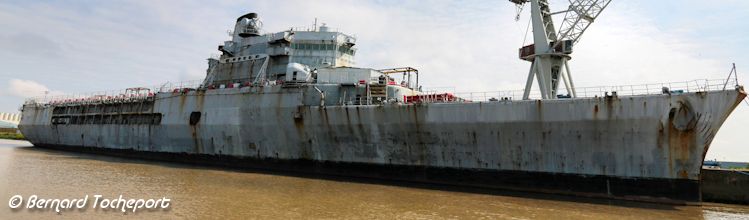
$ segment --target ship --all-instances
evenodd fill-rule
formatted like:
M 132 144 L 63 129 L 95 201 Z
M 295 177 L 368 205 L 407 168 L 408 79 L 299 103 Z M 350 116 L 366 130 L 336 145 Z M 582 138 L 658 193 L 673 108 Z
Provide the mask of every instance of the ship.
M 209 58 L 205 80 L 192 83 L 174 83 L 80 96 L 47 97 L 27 100 L 23 105 L 19 129 L 35 147 L 161 160 L 286 172 L 367 178 L 494 189 L 505 189 L 608 198 L 672 202 L 701 202 L 700 175 L 706 152 L 722 124 L 747 95 L 738 82 L 698 80 L 677 84 L 643 85 L 640 90 L 614 86 L 589 92 L 573 87 L 567 64 L 571 48 L 576 39 L 564 38 L 570 31 L 557 33 L 550 23 L 548 3 L 543 0 L 512 0 L 515 4 L 531 6 L 535 44 L 519 49 L 520 58 L 532 63 L 526 90 L 515 93 L 463 96 L 456 93 L 423 90 L 419 82 L 419 70 L 410 67 L 381 69 L 355 67 L 356 38 L 323 25 L 306 28 L 292 28 L 280 32 L 262 33 L 262 22 L 256 12 L 237 17 L 231 39 L 218 46 L 221 55 Z M 539 81 L 539 93 L 529 91 L 534 77 Z M 567 94 L 558 94 L 560 84 L 567 86 Z M 589 11 L 585 20 L 598 15 L 599 11 Z

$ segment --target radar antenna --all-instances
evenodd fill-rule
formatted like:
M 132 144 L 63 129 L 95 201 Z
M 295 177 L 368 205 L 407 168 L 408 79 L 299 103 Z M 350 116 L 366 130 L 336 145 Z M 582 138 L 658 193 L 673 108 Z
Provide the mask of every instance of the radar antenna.
M 529 99 L 534 76 L 539 85 L 542 99 L 554 99 L 562 96 L 557 95 L 560 78 L 565 85 L 569 97 L 576 98 L 576 92 L 569 68 L 568 62 L 571 58 L 572 48 L 579 41 L 581 36 L 600 14 L 609 4 L 612 0 L 569 0 L 570 4 L 567 10 L 559 12 L 551 13 L 548 0 L 509 0 L 520 8 L 530 1 L 531 13 L 531 18 L 533 25 L 534 44 L 521 47 L 519 53 L 521 59 L 532 62 L 525 87 L 523 99 Z M 552 15 L 565 13 L 558 35 L 554 27 Z

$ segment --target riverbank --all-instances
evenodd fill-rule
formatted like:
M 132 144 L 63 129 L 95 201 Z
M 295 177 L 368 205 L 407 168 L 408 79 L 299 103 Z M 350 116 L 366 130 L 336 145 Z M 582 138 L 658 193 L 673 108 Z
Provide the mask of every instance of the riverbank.
M 0 132 L 0 139 L 20 140 L 25 140 L 25 138 L 22 134 L 18 133 L 4 132 Z

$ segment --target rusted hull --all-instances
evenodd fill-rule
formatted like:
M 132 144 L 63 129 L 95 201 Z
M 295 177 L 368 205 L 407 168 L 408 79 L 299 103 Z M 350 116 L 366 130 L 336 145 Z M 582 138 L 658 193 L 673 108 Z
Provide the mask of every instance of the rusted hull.
M 124 157 L 204 165 L 208 165 L 273 172 L 281 172 L 285 174 L 305 176 L 304 174 L 326 174 L 327 176 L 314 176 L 325 178 L 349 177 L 383 179 L 401 181 L 475 187 L 479 189 L 507 189 L 517 191 L 539 192 L 599 198 L 606 198 L 678 204 L 686 204 L 690 201 L 699 201 L 700 189 L 699 181 L 678 179 L 640 178 L 625 178 L 610 176 L 586 175 L 505 170 L 473 169 L 464 169 L 444 167 L 414 166 L 363 163 L 314 161 L 305 159 L 281 160 L 270 158 L 237 157 L 233 156 L 136 151 L 127 149 L 116 149 L 41 144 L 36 146 L 51 149 Z
M 184 94 L 159 94 L 150 113 L 161 113 L 163 117 L 158 125 L 88 124 L 51 125 L 52 108 L 25 106 L 20 127 L 25 136 L 37 146 L 100 152 L 137 152 L 147 155 L 159 155 L 189 162 L 194 160 L 185 158 L 208 158 L 215 163 L 236 160 L 238 164 L 247 163 L 252 167 L 277 169 L 288 163 L 292 170 L 397 179 L 580 194 L 619 198 L 666 199 L 700 201 L 699 188 L 700 167 L 711 141 L 723 122 L 746 94 L 740 90 L 664 95 L 592 98 L 586 99 L 408 105 L 348 106 L 317 106 L 313 92 L 266 88 L 262 91 L 243 90 L 195 92 Z M 295 166 L 306 161 L 317 165 L 312 166 Z

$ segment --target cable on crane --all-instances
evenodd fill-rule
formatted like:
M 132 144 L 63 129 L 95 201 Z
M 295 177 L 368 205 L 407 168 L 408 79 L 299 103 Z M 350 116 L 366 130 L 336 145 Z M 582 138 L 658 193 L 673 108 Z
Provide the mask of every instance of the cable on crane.
M 523 44 L 522 42 L 521 47 L 525 46 L 526 45 L 526 41 L 529 29 L 530 29 L 531 19 L 532 18 L 529 18 L 528 23 L 526 28 L 525 33 L 523 40 Z
M 516 13 L 515 20 L 517 23 L 520 19 L 525 4 L 516 4 Z M 521 47 L 525 46 L 526 40 L 527 40 L 528 30 L 530 29 L 530 25 L 532 20 L 529 16 L 528 21 L 524 33 L 523 41 L 521 45 Z M 522 34 L 523 32 L 523 31 L 521 27 L 518 27 L 521 32 Z
M 516 22 L 520 20 L 520 17 L 522 12 L 524 8 L 524 4 L 516 4 L 516 15 L 515 20 Z

